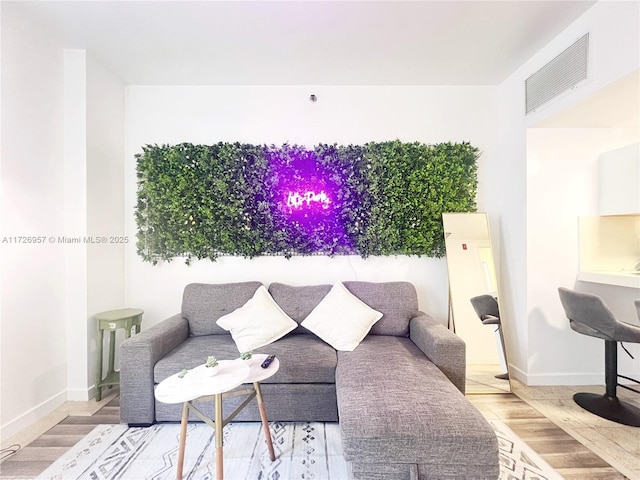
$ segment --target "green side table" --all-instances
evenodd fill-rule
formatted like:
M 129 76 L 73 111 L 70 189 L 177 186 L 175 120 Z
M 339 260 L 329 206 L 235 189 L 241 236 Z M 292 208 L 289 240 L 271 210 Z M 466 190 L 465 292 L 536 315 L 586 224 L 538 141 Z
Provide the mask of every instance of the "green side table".
M 139 333 L 141 325 L 143 310 L 131 308 L 120 309 L 102 312 L 95 315 L 98 325 L 99 334 L 98 347 L 98 369 L 96 385 L 96 401 L 100 401 L 102 397 L 102 388 L 106 387 L 110 388 L 114 385 L 119 385 L 120 378 L 119 371 L 115 371 L 114 367 L 115 359 L 115 351 L 116 329 L 124 329 L 125 338 L 129 338 L 132 333 Z M 106 377 L 102 377 L 103 366 L 104 336 L 105 331 L 110 332 L 109 343 L 109 362 Z

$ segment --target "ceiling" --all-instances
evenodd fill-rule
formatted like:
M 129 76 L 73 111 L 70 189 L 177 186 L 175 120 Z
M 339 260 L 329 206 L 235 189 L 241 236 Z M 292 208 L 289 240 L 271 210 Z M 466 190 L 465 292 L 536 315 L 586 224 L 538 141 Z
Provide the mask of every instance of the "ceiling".
M 92 56 L 128 84 L 165 85 L 272 85 L 276 84 L 325 85 L 498 85 L 596 2 L 579 0 L 527 1 L 502 0 L 442 1 L 214 1 L 90 1 L 3 1 L 1 8 L 17 10 L 61 38 L 65 47 L 86 49 Z

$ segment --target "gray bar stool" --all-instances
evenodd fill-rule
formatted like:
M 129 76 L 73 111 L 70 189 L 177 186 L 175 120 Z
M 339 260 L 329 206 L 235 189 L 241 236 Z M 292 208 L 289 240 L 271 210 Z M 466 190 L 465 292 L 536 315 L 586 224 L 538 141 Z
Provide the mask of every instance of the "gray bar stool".
M 480 319 L 483 325 L 496 325 L 502 349 L 503 356 L 506 365 L 507 360 L 505 344 L 502 327 L 501 320 L 497 298 L 488 294 L 472 297 L 470 301 L 476 313 Z M 495 378 L 499 379 L 508 380 L 509 376 L 508 371 L 506 373 L 495 375 Z
M 636 427 L 640 426 L 640 409 L 617 398 L 616 391 L 618 386 L 640 394 L 640 391 L 618 383 L 618 376 L 639 384 L 638 380 L 618 374 L 617 369 L 617 342 L 640 343 L 640 327 L 627 323 L 618 321 L 599 296 L 591 294 L 578 292 L 561 287 L 558 290 L 563 307 L 568 318 L 572 329 L 579 333 L 605 340 L 605 379 L 606 391 L 604 395 L 599 395 L 591 393 L 576 393 L 573 397 L 575 402 L 588 411 L 603 418 L 622 424 Z M 640 303 L 636 300 L 636 307 L 640 309 Z

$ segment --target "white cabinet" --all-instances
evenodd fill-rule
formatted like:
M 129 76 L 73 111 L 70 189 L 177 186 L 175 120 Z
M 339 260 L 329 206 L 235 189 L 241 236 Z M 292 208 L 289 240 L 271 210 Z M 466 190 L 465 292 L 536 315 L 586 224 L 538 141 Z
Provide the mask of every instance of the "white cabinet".
M 640 143 L 636 143 L 615 150 L 603 153 L 599 157 L 599 191 L 598 206 L 600 215 L 617 215 L 640 214 Z
M 635 215 L 622 215 L 587 217 L 580 217 L 579 222 L 579 269 L 578 280 L 630 287 L 640 289 L 640 229 L 640 214 Z
M 600 216 L 579 218 L 579 267 L 578 280 L 636 288 L 640 289 L 640 143 L 636 143 L 604 153 L 599 156 L 598 190 L 598 211 Z

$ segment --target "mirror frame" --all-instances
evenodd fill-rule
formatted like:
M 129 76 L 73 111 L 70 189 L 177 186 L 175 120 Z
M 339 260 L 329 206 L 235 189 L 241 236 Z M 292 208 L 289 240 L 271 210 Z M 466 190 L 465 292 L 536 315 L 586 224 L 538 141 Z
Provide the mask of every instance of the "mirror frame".
M 461 337 L 467 345 L 467 394 L 480 393 L 512 393 L 509 371 L 508 351 L 505 340 L 505 324 L 502 307 L 499 277 L 495 262 L 496 257 L 491 238 L 491 231 L 487 212 L 444 212 L 442 216 L 446 250 L 448 282 L 448 327 Z M 502 361 L 500 351 L 503 352 L 506 376 L 503 371 L 494 376 L 497 370 L 486 372 L 473 377 L 481 379 L 470 383 L 470 366 L 482 365 L 484 363 L 473 361 L 468 354 L 470 342 L 479 339 L 487 342 L 490 335 L 494 335 L 498 365 Z M 490 294 L 497 297 L 500 332 L 490 333 L 489 326 L 483 323 L 471 305 L 470 298 L 483 294 Z M 453 250 L 451 225 L 453 219 L 467 226 L 470 230 L 461 232 L 455 240 L 456 250 Z M 476 272 L 475 278 L 482 274 L 484 278 L 483 286 L 463 284 L 475 275 L 461 275 L 461 267 L 472 267 L 464 272 Z M 453 255 L 461 245 L 463 250 L 469 249 L 464 258 L 458 255 L 458 259 L 466 264 L 453 262 Z M 482 254 L 479 249 L 489 248 L 490 255 Z M 464 331 L 457 327 L 465 326 Z M 469 253 L 474 257 L 467 257 Z

